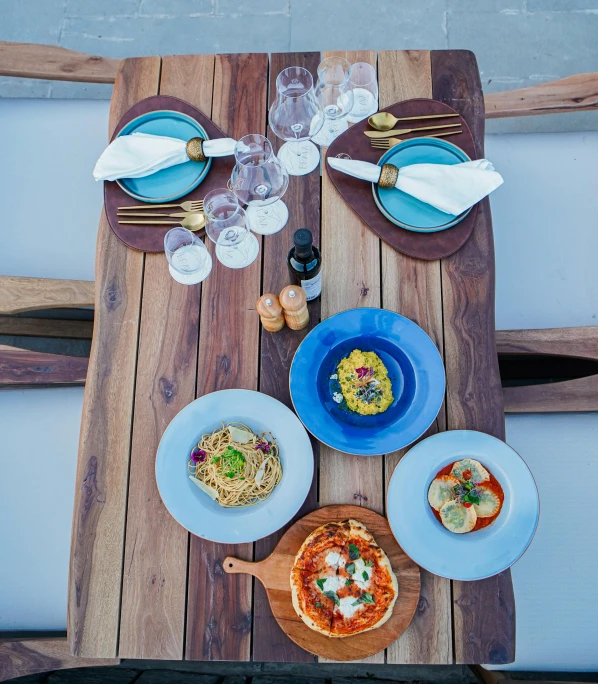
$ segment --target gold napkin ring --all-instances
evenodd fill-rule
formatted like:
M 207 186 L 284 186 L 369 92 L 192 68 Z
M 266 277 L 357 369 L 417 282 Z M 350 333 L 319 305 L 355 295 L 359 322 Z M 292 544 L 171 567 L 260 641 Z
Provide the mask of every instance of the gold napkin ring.
M 187 142 L 186 149 L 187 154 L 190 160 L 197 162 L 202 162 L 206 161 L 206 157 L 203 151 L 203 139 L 198 137 L 194 137 Z
M 381 171 L 378 183 L 379 187 L 386 189 L 394 188 L 398 177 L 399 171 L 398 167 L 391 164 L 384 164 L 381 169 Z

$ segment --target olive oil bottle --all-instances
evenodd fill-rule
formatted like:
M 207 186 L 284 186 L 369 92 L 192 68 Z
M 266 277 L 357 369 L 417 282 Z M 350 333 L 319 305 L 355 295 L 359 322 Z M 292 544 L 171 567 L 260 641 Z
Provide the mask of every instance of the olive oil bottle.
M 295 232 L 293 238 L 294 244 L 287 255 L 287 263 L 292 284 L 301 286 L 305 293 L 307 301 L 311 301 L 320 296 L 322 288 L 322 262 L 320 251 L 314 246 L 312 233 L 306 228 L 301 228 Z

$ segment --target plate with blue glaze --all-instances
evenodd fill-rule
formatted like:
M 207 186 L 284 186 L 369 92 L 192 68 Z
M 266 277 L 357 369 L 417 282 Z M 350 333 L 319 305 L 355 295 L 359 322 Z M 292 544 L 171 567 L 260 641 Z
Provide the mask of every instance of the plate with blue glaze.
M 169 202 L 183 197 L 199 185 L 208 173 L 211 163 L 211 157 L 204 162 L 196 162 L 190 161 L 167 168 L 145 177 L 139 178 L 120 179 L 116 181 L 123 191 L 138 200 L 150 203 L 158 203 Z M 187 141 L 195 136 L 205 140 L 209 139 L 207 132 L 195 119 L 181 112 L 168 110 L 156 110 L 140 115 L 125 125 L 118 134 L 118 137 L 138 132 L 175 138 Z
M 183 408 L 173 419 L 164 432 L 157 451 L 155 466 L 156 481 L 161 498 L 169 512 L 182 526 L 195 535 L 219 543 L 248 543 L 274 533 L 292 519 L 305 501 L 311 487 L 314 467 L 313 452 L 308 434 L 296 415 L 281 402 L 265 394 L 248 390 L 232 389 L 214 392 L 200 397 Z M 222 507 L 190 481 L 187 465 L 190 453 L 202 436 L 230 422 L 243 422 L 256 433 L 269 432 L 276 438 L 282 469 L 282 478 L 268 498 L 256 504 L 243 507 Z
M 306 336 L 295 354 L 290 371 L 290 394 L 296 412 L 308 431 L 325 444 L 341 452 L 365 456 L 381 455 L 406 447 L 420 437 L 434 421 L 442 405 L 445 389 L 445 373 L 441 357 L 434 343 L 424 330 L 408 319 L 394 312 L 373 308 L 359 308 L 342 312 L 323 321 Z M 375 415 L 362 415 L 349 409 L 345 402 L 337 403 L 335 399 L 341 389 L 335 376 L 339 362 L 354 350 L 375 352 L 386 367 L 392 386 L 393 400 L 388 409 Z
M 481 432 L 466 430 L 455 430 L 436 434 L 421 441 L 404 455 L 393 472 L 388 490 L 387 505 L 388 519 L 394 536 L 407 555 L 419 565 L 434 574 L 454 580 L 465 581 L 479 580 L 496 575 L 512 566 L 523 554 L 533 539 L 539 519 L 539 499 L 537 487 L 530 469 L 518 453 L 503 441 Z M 426 497 L 430 484 L 440 470 L 451 463 L 464 458 L 472 458 L 483 464 L 500 483 L 504 493 L 504 501 L 499 514 L 492 524 L 475 531 L 462 534 L 452 533 L 436 519 Z
M 387 189 L 381 188 L 376 184 L 372 184 L 374 199 L 379 209 L 387 219 L 396 225 L 407 230 L 417 232 L 436 232 L 445 230 L 457 224 L 467 216 L 471 208 L 457 216 L 443 212 L 395 188 Z M 444 164 L 448 165 L 470 161 L 470 157 L 457 146 L 443 139 L 422 137 L 410 139 L 396 145 L 390 149 L 380 158 L 378 165 L 391 164 L 399 168 L 413 164 L 425 163 Z

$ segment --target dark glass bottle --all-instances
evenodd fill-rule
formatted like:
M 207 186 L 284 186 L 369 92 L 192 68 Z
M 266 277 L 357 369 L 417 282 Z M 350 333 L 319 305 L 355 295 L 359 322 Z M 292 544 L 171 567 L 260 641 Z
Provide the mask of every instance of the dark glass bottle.
M 307 301 L 313 300 L 320 296 L 322 287 L 322 262 L 320 252 L 313 244 L 313 237 L 309 229 L 303 228 L 296 231 L 293 238 L 294 244 L 287 256 L 287 262 L 292 284 L 301 286 L 305 292 Z

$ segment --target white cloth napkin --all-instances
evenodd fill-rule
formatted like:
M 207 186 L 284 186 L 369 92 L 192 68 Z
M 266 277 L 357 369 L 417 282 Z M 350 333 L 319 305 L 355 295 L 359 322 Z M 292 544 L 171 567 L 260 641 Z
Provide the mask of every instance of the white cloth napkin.
M 489 194 L 503 183 L 503 179 L 488 160 L 483 159 L 450 165 L 424 163 L 410 165 L 399 168 L 398 178 L 395 185 L 396 188 L 448 214 L 459 215 Z M 376 183 L 380 177 L 381 167 L 367 162 L 329 157 L 328 162 L 332 168 L 357 178 Z
M 187 141 L 164 136 L 159 136 L 137 132 L 132 134 L 116 138 L 104 151 L 97 162 L 93 172 L 96 181 L 113 180 L 124 178 L 137 178 L 150 175 L 162 169 L 189 161 L 186 151 Z M 236 141 L 231 138 L 218 139 L 205 141 L 203 145 L 203 153 L 209 157 L 221 157 L 233 154 Z

